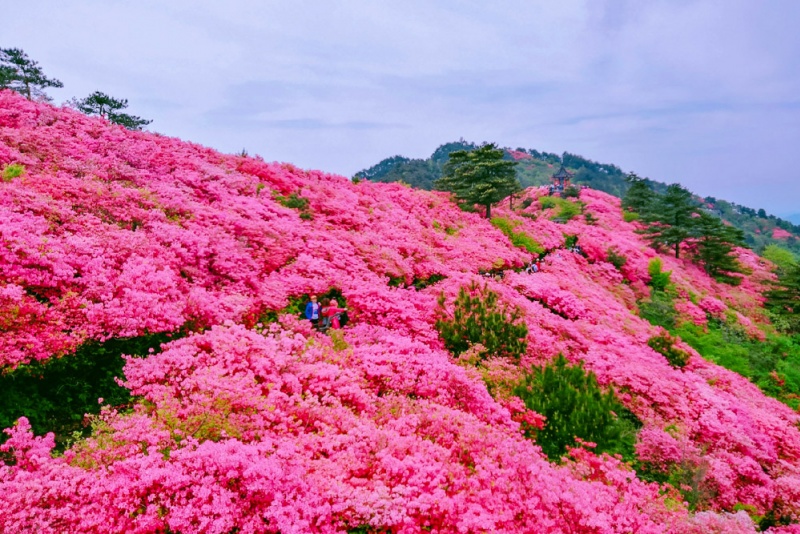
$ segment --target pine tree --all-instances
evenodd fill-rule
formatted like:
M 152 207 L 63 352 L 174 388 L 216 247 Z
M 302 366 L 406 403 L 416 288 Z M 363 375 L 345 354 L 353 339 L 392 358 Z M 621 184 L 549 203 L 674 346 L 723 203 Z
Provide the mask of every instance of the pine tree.
M 59 80 L 46 77 L 37 62 L 30 59 L 21 49 L 13 48 L 0 49 L 0 89 L 8 88 L 25 95 L 27 99 L 31 100 L 35 97 L 50 101 L 50 99 L 44 91 L 45 88 L 52 87 L 59 88 L 64 86 Z
M 727 226 L 718 218 L 701 211 L 695 219 L 694 226 L 693 259 L 703 267 L 709 275 L 720 281 L 734 285 L 738 285 L 741 281 L 741 277 L 731 276 L 731 273 L 742 273 L 743 269 L 733 252 L 735 246 L 744 246 L 744 236 L 741 230 L 733 227 Z
M 664 195 L 657 196 L 643 219 L 649 225 L 642 232 L 653 247 L 658 248 L 663 245 L 674 250 L 676 259 L 680 257 L 680 246 L 693 235 L 695 224 L 694 215 L 697 211 L 697 205 L 690 192 L 678 184 L 671 184 Z
M 783 325 L 783 329 L 793 333 L 800 333 L 800 264 L 796 264 L 779 272 L 779 278 L 772 288 L 765 293 L 767 299 L 765 304 L 768 309 L 779 316 Z
M 486 218 L 491 218 L 491 205 L 521 190 L 515 171 L 516 162 L 503 159 L 504 154 L 503 150 L 497 148 L 495 144 L 485 144 L 472 151 L 461 150 L 450 153 L 449 159 L 445 165 L 443 176 L 434 183 L 436 189 L 452 192 L 460 202 L 470 205 L 478 204 L 486 207 Z
M 575 437 L 597 444 L 596 453 L 622 454 L 626 458 L 633 458 L 636 431 L 642 423 L 619 402 L 613 389 L 605 391 L 600 387 L 593 372 L 584 370 L 582 364 L 571 365 L 560 353 L 555 360 L 541 368 L 534 367 L 523 379 L 515 389 L 514 394 L 522 399 L 527 408 L 546 417 L 544 429 L 535 432 L 535 439 L 550 460 L 557 461 L 564 455 L 568 447 L 575 446 Z
M 625 210 L 645 214 L 653 203 L 656 196 L 653 190 L 646 184 L 646 179 L 638 177 L 635 173 L 630 173 L 625 179 L 629 186 L 628 190 L 622 200 L 622 208 Z
M 82 100 L 73 99 L 72 104 L 80 111 L 88 115 L 102 116 L 112 122 L 121 125 L 130 130 L 140 130 L 153 121 L 144 119 L 140 117 L 119 112 L 127 107 L 128 103 L 127 99 L 117 99 L 99 91 L 96 91 Z
M 518 308 L 511 309 L 499 301 L 499 295 L 486 287 L 479 288 L 474 282 L 469 287 L 460 289 L 451 314 L 446 308 L 444 295 L 440 296 L 436 326 L 448 350 L 457 357 L 476 344 L 483 345 L 486 355 L 518 358 L 526 352 L 528 328 L 522 319 L 522 311 Z

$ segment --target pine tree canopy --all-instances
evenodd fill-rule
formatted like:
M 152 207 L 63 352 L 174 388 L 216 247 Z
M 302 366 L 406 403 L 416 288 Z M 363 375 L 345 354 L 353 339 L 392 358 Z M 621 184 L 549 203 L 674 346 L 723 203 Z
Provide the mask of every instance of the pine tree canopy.
M 516 176 L 515 168 L 516 162 L 503 159 L 505 153 L 493 143 L 483 145 L 471 151 L 461 150 L 450 153 L 449 159 L 445 165 L 443 176 L 434 183 L 437 189 L 452 192 L 460 202 L 470 205 L 478 204 L 486 207 L 486 217 L 491 218 L 491 205 L 519 191 L 521 187 Z
M 46 100 L 50 100 L 44 91 L 45 88 L 52 87 L 58 88 L 63 87 L 63 83 L 54 78 L 46 77 L 36 61 L 32 61 L 22 49 L 12 48 L 0 49 L 0 89 L 7 88 L 25 95 L 27 99 L 31 100 L 35 97 Z
M 680 245 L 693 235 L 694 225 L 694 216 L 698 209 L 698 204 L 694 200 L 690 192 L 678 184 L 671 184 L 664 195 L 657 196 L 643 219 L 649 226 L 642 232 L 651 245 L 657 248 L 662 245 L 674 250 L 676 259 L 680 257 Z
M 796 264 L 784 270 L 780 271 L 778 282 L 774 284 L 773 288 L 765 293 L 767 299 L 766 303 L 766 307 L 781 317 L 785 330 L 794 333 L 800 333 L 800 264 Z
M 639 213 L 643 215 L 647 212 L 656 197 L 655 193 L 646 182 L 646 179 L 641 178 L 634 173 L 630 173 L 625 179 L 630 186 L 622 200 L 622 206 L 625 210 Z
M 88 115 L 102 116 L 112 122 L 123 126 L 131 130 L 140 130 L 153 121 L 144 119 L 140 117 L 120 112 L 120 110 L 127 108 L 128 104 L 127 99 L 118 99 L 98 91 L 96 91 L 84 99 L 79 100 L 75 99 L 73 103 L 78 110 Z
M 744 244 L 743 232 L 736 228 L 725 225 L 721 219 L 703 212 L 699 212 L 699 216 L 694 219 L 694 229 L 693 258 L 698 263 L 712 276 L 720 281 L 736 285 L 742 280 L 738 277 L 731 276 L 731 273 L 740 273 L 744 270 L 733 254 L 734 248 Z

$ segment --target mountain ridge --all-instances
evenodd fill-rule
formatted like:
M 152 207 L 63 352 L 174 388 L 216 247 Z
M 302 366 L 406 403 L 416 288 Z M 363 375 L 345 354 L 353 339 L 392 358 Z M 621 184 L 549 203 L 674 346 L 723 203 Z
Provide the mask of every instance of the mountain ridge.
M 504 149 L 507 158 L 518 162 L 517 175 L 523 187 L 538 186 L 548 184 L 551 176 L 562 164 L 574 173 L 573 183 L 586 185 L 621 198 L 628 187 L 625 181 L 626 174 L 617 165 L 599 163 L 568 152 L 557 154 L 522 148 L 510 149 Z M 744 232 L 747 244 L 761 253 L 768 245 L 777 245 L 787 248 L 800 258 L 800 219 L 794 222 L 788 218 L 776 217 L 765 212 L 709 196 L 698 198 L 709 212 L 719 216 Z M 453 150 L 471 150 L 479 145 L 462 139 L 458 141 L 440 145 L 428 159 L 411 159 L 398 155 L 385 159 L 373 166 L 356 173 L 353 177 L 382 182 L 402 181 L 414 187 L 432 189 L 434 180 L 440 177 L 449 152 Z M 667 183 L 647 179 L 647 183 L 657 192 L 662 192 L 666 189 Z

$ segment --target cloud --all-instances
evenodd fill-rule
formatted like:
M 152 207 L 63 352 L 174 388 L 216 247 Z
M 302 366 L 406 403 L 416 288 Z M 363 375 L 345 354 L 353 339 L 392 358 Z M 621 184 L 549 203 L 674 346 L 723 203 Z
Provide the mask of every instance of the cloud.
M 680 181 L 697 192 L 786 212 L 795 210 L 800 184 L 792 172 L 800 126 L 800 35 L 793 26 L 800 13 L 800 4 L 790 0 L 759 4 L 744 0 L 656 0 L 649 2 L 627 0 L 493 3 L 465 1 L 383 3 L 364 0 L 275 2 L 242 0 L 220 3 L 190 1 L 118 3 L 80 0 L 38 8 L 18 3 L 4 8 L 6 46 L 20 46 L 67 86 L 54 96 L 64 99 L 98 89 L 129 99 L 133 113 L 155 119 L 152 129 L 233 152 L 245 147 L 266 157 L 349 175 L 392 154 L 427 157 L 437 145 L 460 137 L 556 152 L 570 151 L 665 181 Z

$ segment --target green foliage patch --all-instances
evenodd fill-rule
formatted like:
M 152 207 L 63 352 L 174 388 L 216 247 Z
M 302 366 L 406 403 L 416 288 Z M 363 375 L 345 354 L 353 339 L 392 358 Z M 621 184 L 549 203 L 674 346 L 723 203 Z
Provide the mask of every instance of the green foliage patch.
M 2 180 L 5 182 L 9 182 L 15 178 L 19 177 L 24 173 L 25 169 L 23 165 L 19 164 L 9 164 L 3 169 L 2 174 Z
M 304 220 L 312 220 L 313 216 L 309 209 L 309 203 L 308 199 L 301 197 L 296 193 L 292 193 L 287 196 L 276 195 L 275 198 L 282 206 L 299 211 L 300 218 Z
M 439 299 L 436 326 L 446 347 L 453 355 L 457 356 L 467 351 L 474 345 L 481 344 L 484 348 L 483 356 L 497 356 L 518 358 L 526 352 L 528 328 L 522 319 L 522 311 L 518 308 L 513 309 L 500 302 L 498 294 L 483 286 L 473 283 L 468 287 L 460 289 L 451 313 L 446 306 L 446 297 L 442 294 Z
M 749 337 L 734 320 L 722 321 L 711 318 L 706 330 L 693 324 L 683 324 L 673 330 L 673 334 L 677 335 L 705 358 L 737 373 L 749 379 L 767 394 L 785 403 L 795 409 L 800 408 L 800 338 L 793 336 L 771 334 L 763 341 Z
M 605 392 L 599 385 L 593 372 L 586 372 L 581 364 L 571 366 L 563 355 L 559 355 L 555 360 L 540 368 L 533 368 L 522 380 L 514 390 L 514 394 L 520 397 L 528 408 L 546 417 L 544 429 L 534 431 L 536 441 L 551 461 L 558 461 L 566 452 L 568 447 L 576 445 L 575 438 L 595 443 L 597 453 L 619 454 L 627 460 L 633 459 L 636 434 L 642 423 L 619 402 L 612 387 Z
M 510 221 L 509 219 L 501 217 L 495 217 L 491 219 L 491 223 L 507 236 L 514 246 L 523 248 L 532 254 L 539 255 L 545 251 L 544 247 L 527 234 L 521 231 L 515 231 L 515 229 L 521 223 Z
M 159 352 L 161 344 L 177 337 L 162 333 L 129 338 L 111 339 L 102 343 L 94 341 L 86 342 L 72 354 L 20 366 L 16 369 L 0 375 L 0 428 L 8 428 L 21 416 L 27 417 L 36 434 L 55 432 L 57 446 L 63 447 L 73 432 L 83 431 L 84 415 L 100 413 L 98 398 L 104 398 L 104 404 L 115 406 L 127 404 L 131 399 L 129 390 L 117 384 L 114 377 L 124 378 L 123 371 L 124 361 L 121 355 L 146 356 L 150 351 Z M 8 437 L 3 434 L 0 441 L 4 441 Z
M 662 272 L 662 260 L 656 256 L 655 258 L 651 259 L 648 265 L 648 274 L 650 275 L 651 279 L 648 284 L 652 287 L 653 291 L 665 291 L 670 284 L 671 276 L 672 271 Z
M 607 250 L 607 261 L 613 265 L 617 270 L 621 270 L 623 266 L 627 263 L 627 257 L 619 253 L 618 249 L 612 247 Z
M 671 366 L 677 368 L 682 368 L 688 363 L 690 355 L 684 351 L 675 347 L 675 343 L 678 341 L 667 333 L 651 337 L 647 342 L 648 346 L 665 357 Z

